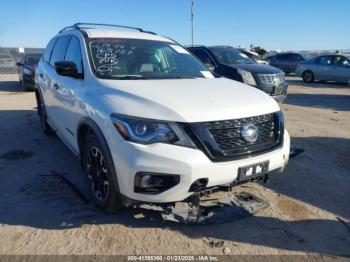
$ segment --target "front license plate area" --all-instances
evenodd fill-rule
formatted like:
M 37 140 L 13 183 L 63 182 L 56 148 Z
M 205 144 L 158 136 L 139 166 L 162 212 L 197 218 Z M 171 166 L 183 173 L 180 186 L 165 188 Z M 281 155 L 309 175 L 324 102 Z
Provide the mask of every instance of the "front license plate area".
M 262 162 L 247 166 L 239 168 L 238 175 L 238 181 L 242 181 L 247 180 L 264 175 L 268 173 L 269 167 L 269 161 L 264 161 L 266 162 Z
M 274 89 L 274 93 L 277 94 L 281 94 L 283 92 L 283 88 L 279 86 L 275 86 Z

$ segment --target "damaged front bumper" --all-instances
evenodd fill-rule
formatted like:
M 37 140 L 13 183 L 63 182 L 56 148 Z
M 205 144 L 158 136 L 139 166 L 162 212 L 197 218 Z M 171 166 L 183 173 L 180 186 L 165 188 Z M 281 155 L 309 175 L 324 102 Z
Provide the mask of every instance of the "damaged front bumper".
M 138 203 L 133 205 L 134 207 L 159 212 L 161 216 L 164 220 L 181 223 L 192 224 L 217 224 L 231 222 L 251 216 L 268 206 L 268 202 L 250 193 L 245 192 L 235 193 L 232 192 L 232 188 L 247 182 L 258 180 L 268 181 L 270 175 L 282 173 L 282 168 L 280 168 L 271 172 L 251 178 L 243 180 L 238 180 L 231 184 L 204 189 L 196 192 L 185 200 L 180 202 L 164 204 Z M 222 197 L 218 198 L 213 198 L 213 194 L 223 190 L 226 194 Z

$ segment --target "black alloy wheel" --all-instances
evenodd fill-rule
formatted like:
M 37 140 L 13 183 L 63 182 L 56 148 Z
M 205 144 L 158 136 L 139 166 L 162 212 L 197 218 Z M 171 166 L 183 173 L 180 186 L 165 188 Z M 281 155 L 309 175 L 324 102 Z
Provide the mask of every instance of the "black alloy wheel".
M 82 162 L 87 184 L 92 200 L 98 208 L 107 213 L 114 213 L 121 209 L 123 205 L 118 185 L 117 178 L 112 158 L 109 152 L 107 145 L 99 140 L 95 134 L 89 133 L 82 148 Z
M 100 150 L 96 146 L 92 146 L 88 152 L 86 166 L 87 175 L 91 186 L 91 190 L 95 198 L 101 201 L 105 201 L 108 199 L 110 188 L 110 183 L 108 179 L 108 171 L 106 167 L 104 158 Z

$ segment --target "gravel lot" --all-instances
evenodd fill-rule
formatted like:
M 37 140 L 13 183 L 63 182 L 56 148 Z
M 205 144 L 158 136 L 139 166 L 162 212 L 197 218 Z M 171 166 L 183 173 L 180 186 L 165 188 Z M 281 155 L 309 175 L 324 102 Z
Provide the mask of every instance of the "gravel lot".
M 100 212 L 91 204 L 84 200 L 77 191 L 57 174 L 62 174 L 81 188 L 79 162 L 61 142 L 58 138 L 49 138 L 42 134 L 37 116 L 34 93 L 21 91 L 16 75 L 0 75 L 0 254 L 193 254 L 297 254 L 350 255 L 350 88 L 345 85 L 324 83 L 306 84 L 296 77 L 287 78 L 290 84 L 288 99 L 282 107 L 286 116 L 286 125 L 292 137 L 292 144 L 306 151 L 291 160 L 283 176 L 272 178 L 266 186 L 255 183 L 249 183 L 238 189 L 253 193 L 271 202 L 270 206 L 253 217 L 222 225 L 200 226 L 182 225 L 163 221 L 157 214 L 129 208 L 116 215 L 106 215 Z

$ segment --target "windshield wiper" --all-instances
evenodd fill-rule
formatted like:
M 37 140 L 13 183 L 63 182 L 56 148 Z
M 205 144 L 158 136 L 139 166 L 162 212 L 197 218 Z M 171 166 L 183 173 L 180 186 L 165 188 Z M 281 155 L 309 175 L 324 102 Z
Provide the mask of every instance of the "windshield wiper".
M 139 80 L 146 79 L 145 77 L 136 75 L 127 75 L 125 76 L 115 77 L 116 79 L 121 80 Z
M 145 80 L 160 79 L 158 80 L 165 79 L 195 79 L 198 77 L 190 77 L 172 76 L 150 76 L 148 77 L 136 75 L 124 75 L 126 76 L 113 77 L 113 79 L 122 80 Z M 205 78 L 200 76 L 199 76 L 201 78 Z

